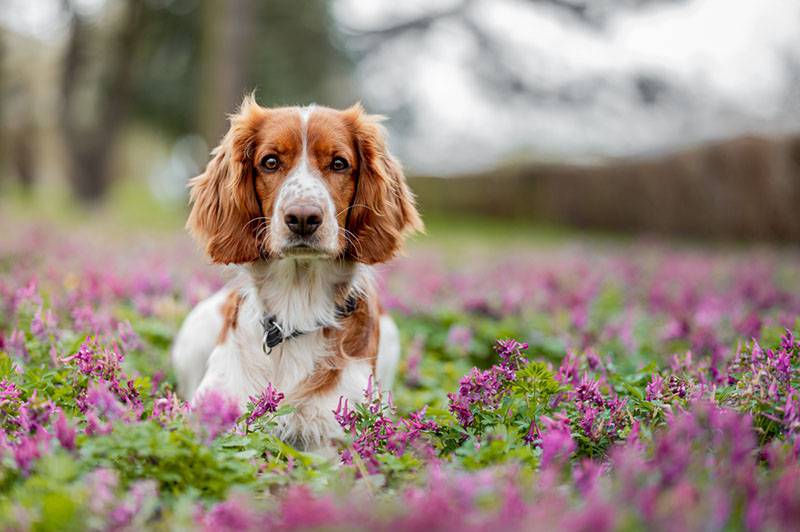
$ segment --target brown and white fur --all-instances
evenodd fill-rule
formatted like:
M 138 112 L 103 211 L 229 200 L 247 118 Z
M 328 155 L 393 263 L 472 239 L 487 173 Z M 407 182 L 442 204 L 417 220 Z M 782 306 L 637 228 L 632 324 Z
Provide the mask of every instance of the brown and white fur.
M 284 402 L 296 408 L 293 414 L 281 417 L 280 437 L 304 449 L 323 449 L 341 432 L 333 414 L 341 395 L 353 403 L 360 401 L 372 375 L 384 390 L 391 386 L 400 354 L 399 335 L 394 322 L 380 308 L 370 266 L 390 259 L 400 251 L 406 234 L 423 228 L 400 167 L 387 150 L 379 117 L 366 115 L 359 104 L 343 111 L 320 107 L 266 109 L 249 96 L 231 119 L 230 129 L 214 152 L 205 172 L 190 181 L 192 209 L 186 226 L 216 264 L 235 264 L 236 276 L 225 288 L 201 303 L 188 315 L 176 339 L 172 354 L 181 394 L 189 401 L 212 389 L 236 398 L 243 407 L 270 384 L 287 395 Z M 260 322 L 263 312 L 274 314 L 284 331 L 305 331 L 302 335 L 282 342 L 268 356 L 262 349 L 263 329 Z M 336 316 L 336 308 L 352 293 L 359 295 L 355 312 L 344 318 Z M 310 224 L 299 227 L 295 213 Z

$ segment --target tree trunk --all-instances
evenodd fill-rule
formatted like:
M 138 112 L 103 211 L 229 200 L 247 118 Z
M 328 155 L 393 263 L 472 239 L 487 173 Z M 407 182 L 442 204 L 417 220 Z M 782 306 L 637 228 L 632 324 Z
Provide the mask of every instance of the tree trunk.
M 89 29 L 86 23 L 76 11 L 68 6 L 72 14 L 72 26 L 66 54 L 62 88 L 63 103 L 61 111 L 61 122 L 70 166 L 68 174 L 73 191 L 78 199 L 89 202 L 96 202 L 104 198 L 112 181 L 110 165 L 120 132 L 127 121 L 130 101 L 133 59 L 138 40 L 143 4 L 143 0 L 126 0 L 119 33 L 110 53 L 107 71 L 107 86 L 99 92 L 95 103 L 97 120 L 87 126 L 80 114 L 91 112 L 81 107 L 82 103 L 77 96 L 82 72 L 87 65 L 85 49 L 89 38 Z
M 247 90 L 248 70 L 248 53 L 253 40 L 254 0 L 206 0 L 203 5 L 203 32 L 201 54 L 201 82 L 202 90 L 198 114 L 200 130 L 210 146 L 216 145 L 227 128 L 226 116 L 236 110 Z

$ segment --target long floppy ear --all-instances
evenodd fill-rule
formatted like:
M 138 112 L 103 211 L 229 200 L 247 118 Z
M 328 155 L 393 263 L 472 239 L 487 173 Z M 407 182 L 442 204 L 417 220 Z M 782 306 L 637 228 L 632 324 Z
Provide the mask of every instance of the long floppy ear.
M 372 264 L 385 262 L 396 256 L 402 248 L 406 236 L 412 232 L 423 231 L 424 227 L 416 208 L 414 197 L 408 187 L 400 165 L 389 152 L 386 145 L 384 128 L 380 124 L 383 117 L 366 114 L 359 103 L 343 112 L 345 119 L 353 130 L 357 143 L 359 162 L 355 194 L 349 214 L 347 229 L 353 234 L 353 241 L 348 248 L 348 256 L 361 263 Z
M 192 178 L 189 182 L 192 207 L 186 226 L 195 239 L 204 246 L 207 253 L 214 263 L 244 263 L 258 260 L 263 249 L 258 240 L 258 232 L 261 209 L 252 180 L 252 168 L 253 145 L 259 128 L 267 112 L 255 102 L 253 95 L 248 95 L 244 100 L 238 112 L 230 117 L 230 128 L 219 145 L 211 153 L 212 157 L 203 174 Z

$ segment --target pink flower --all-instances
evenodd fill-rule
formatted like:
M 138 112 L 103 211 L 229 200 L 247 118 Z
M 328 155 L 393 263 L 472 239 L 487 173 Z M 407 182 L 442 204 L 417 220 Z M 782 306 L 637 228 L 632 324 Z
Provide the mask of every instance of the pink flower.
M 333 411 L 335 419 L 344 430 L 348 432 L 354 431 L 357 420 L 357 415 L 355 411 L 348 408 L 348 400 L 341 395 L 338 402 L 337 409 Z
M 54 426 L 57 438 L 60 442 L 61 446 L 70 451 L 74 451 L 76 447 L 75 448 L 76 429 L 69 424 L 63 412 L 59 409 L 57 418 Z
M 543 417 L 543 420 L 549 421 L 548 428 L 542 437 L 542 455 L 541 462 L 543 468 L 568 460 L 577 447 L 571 435 L 569 428 L 568 420 L 562 419 L 559 421 L 551 420 Z
M 284 398 L 284 394 L 275 390 L 270 382 L 267 387 L 258 397 L 250 397 L 250 401 L 253 405 L 252 413 L 247 417 L 247 425 L 251 424 L 256 420 L 262 417 L 267 413 L 275 413 L 280 403 Z
M 249 500 L 243 496 L 233 496 L 227 500 L 216 504 L 201 517 L 201 522 L 203 529 L 209 532 L 242 532 L 258 528 L 259 524 L 264 524 L 253 508 L 253 501 Z
M 40 306 L 31 322 L 30 329 L 32 335 L 41 341 L 47 340 L 50 333 L 55 329 L 56 323 L 51 308 L 44 311 Z
M 6 341 L 6 348 L 9 354 L 20 358 L 26 361 L 29 357 L 29 352 L 26 345 L 26 339 L 25 334 L 22 330 L 14 329 L 9 337 Z
M 538 427 L 535 422 L 535 420 L 532 420 L 529 427 L 528 431 L 523 438 L 525 442 L 532 445 L 535 444 L 541 440 L 541 434 Z
M 646 400 L 651 401 L 660 399 L 664 396 L 662 395 L 664 384 L 664 379 L 658 374 L 656 373 L 651 376 L 651 381 L 646 387 Z
M 192 411 L 201 428 L 205 433 L 207 442 L 210 442 L 222 433 L 226 432 L 233 428 L 240 415 L 240 410 L 237 401 L 215 390 L 211 390 L 206 392 L 196 400 L 192 407 Z
M 97 434 L 109 434 L 113 429 L 113 421 L 126 420 L 130 421 L 132 417 L 137 417 L 141 407 L 141 401 L 137 404 L 124 403 L 119 400 L 120 390 L 119 385 L 114 382 L 110 383 L 102 380 L 88 387 L 84 397 L 78 401 L 81 409 L 86 415 L 87 423 L 85 429 L 86 434 L 92 435 Z M 126 408 L 126 406 L 134 408 Z
M 472 331 L 469 327 L 461 325 L 452 325 L 449 329 L 446 342 L 449 345 L 453 346 L 461 352 L 467 352 L 469 349 L 472 341 L 473 335 Z
M 152 419 L 156 419 L 163 423 L 174 420 L 182 411 L 186 411 L 187 405 L 180 400 L 171 390 L 168 390 L 164 396 L 155 398 L 153 402 L 153 410 L 150 417 Z

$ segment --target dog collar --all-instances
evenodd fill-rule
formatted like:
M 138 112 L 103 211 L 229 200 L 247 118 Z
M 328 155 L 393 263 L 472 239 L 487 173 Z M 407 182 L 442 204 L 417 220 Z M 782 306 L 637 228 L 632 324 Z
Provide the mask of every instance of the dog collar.
M 264 312 L 262 316 L 261 323 L 263 329 L 262 346 L 262 351 L 269 356 L 274 348 L 285 341 L 310 332 L 316 329 L 308 330 L 295 330 L 287 332 L 278 324 L 276 316 Z M 337 319 L 345 318 L 351 315 L 355 310 L 357 306 L 359 297 L 354 293 L 351 293 L 342 305 L 336 305 L 336 315 Z M 321 323 L 317 328 L 324 327 Z

